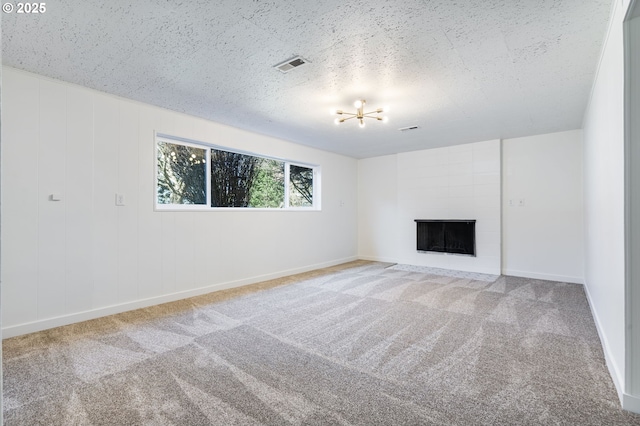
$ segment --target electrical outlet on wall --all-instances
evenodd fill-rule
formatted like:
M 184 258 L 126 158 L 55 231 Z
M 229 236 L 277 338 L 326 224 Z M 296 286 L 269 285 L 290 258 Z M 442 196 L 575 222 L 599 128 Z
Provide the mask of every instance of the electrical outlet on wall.
M 116 193 L 116 206 L 124 206 L 125 204 L 125 198 L 124 194 L 122 194 Z

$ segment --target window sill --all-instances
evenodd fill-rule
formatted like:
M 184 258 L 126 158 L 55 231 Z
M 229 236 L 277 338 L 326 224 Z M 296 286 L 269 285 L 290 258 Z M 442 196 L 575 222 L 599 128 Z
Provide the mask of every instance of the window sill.
M 173 206 L 162 207 L 156 206 L 153 211 L 160 212 L 222 212 L 235 211 L 233 212 L 242 211 L 265 212 L 318 212 L 322 211 L 321 208 L 257 208 L 235 207 L 219 207 L 213 208 L 205 206 L 201 207 L 191 206 L 186 207 L 171 205 Z

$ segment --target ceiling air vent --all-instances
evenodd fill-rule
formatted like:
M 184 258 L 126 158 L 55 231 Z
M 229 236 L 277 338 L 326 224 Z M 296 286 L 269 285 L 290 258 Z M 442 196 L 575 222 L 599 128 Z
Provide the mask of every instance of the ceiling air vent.
M 287 73 L 293 69 L 298 67 L 309 62 L 309 61 L 299 56 L 290 59 L 279 64 L 273 67 L 277 69 L 283 73 Z
M 419 129 L 420 127 L 416 125 L 412 125 L 414 126 L 409 126 L 397 129 L 400 130 L 398 131 L 405 132 L 413 130 Z

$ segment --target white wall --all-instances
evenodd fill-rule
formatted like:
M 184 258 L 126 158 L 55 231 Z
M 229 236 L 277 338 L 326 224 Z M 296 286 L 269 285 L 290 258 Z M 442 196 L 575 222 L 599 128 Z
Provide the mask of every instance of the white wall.
M 360 258 L 388 262 L 397 262 L 398 257 L 397 202 L 397 160 L 395 155 L 390 155 L 358 161 L 358 252 Z
M 357 160 L 328 153 L 116 97 L 4 67 L 2 144 L 3 324 L 5 337 L 219 289 L 248 283 L 354 259 L 357 251 Z M 258 211 L 154 212 L 154 131 L 273 156 L 321 165 L 322 177 L 322 212 Z M 125 194 L 125 207 L 115 207 L 115 192 Z M 48 200 L 51 193 L 60 193 L 64 200 L 56 202 Z
M 418 151 L 359 161 L 359 217 L 360 229 L 358 250 L 361 257 L 377 260 L 395 261 L 399 263 L 498 274 L 500 270 L 500 142 L 496 140 L 456 146 Z M 416 228 L 415 219 L 476 219 L 477 257 L 421 253 L 416 252 Z
M 625 242 L 624 229 L 624 104 L 623 100 L 624 76 L 622 21 L 625 13 L 619 1 L 615 1 L 610 25 L 588 107 L 585 114 L 583 130 L 584 168 L 584 201 L 585 285 L 596 323 L 600 333 L 608 365 L 619 393 L 623 393 L 625 372 L 625 329 L 624 246 Z
M 627 136 L 625 147 L 626 167 L 626 202 L 627 206 L 626 231 L 627 242 L 626 287 L 626 322 L 627 326 L 626 345 L 626 375 L 625 390 L 626 394 L 623 399 L 623 404 L 627 409 L 640 413 L 640 326 L 640 268 L 640 119 L 640 52 L 640 2 L 634 2 L 635 9 L 627 16 L 627 28 L 625 34 L 625 67 L 626 105 L 627 110 L 625 116 Z
M 584 283 L 583 241 L 582 130 L 571 131 L 504 140 L 502 153 L 503 169 L 503 212 L 502 216 L 503 256 L 503 274 L 578 283 Z
M 398 154 L 398 209 L 399 263 L 428 266 L 459 270 L 496 274 L 500 274 L 500 140 L 491 141 Z M 476 257 L 422 253 L 416 252 L 416 226 L 415 219 L 476 219 Z
M 2 345 L 0 345 L 0 407 L 3 407 L 3 391 L 2 368 Z M 2 340 L 2 328 L 1 330 L 2 320 L 2 293 L 0 290 L 0 343 Z M 0 246 L 0 288 L 1 290 L 2 274 L 2 259 L 1 255 L 2 251 Z M 4 424 L 3 419 L 3 410 L 0 410 L 0 425 Z M 2 235 L 2 225 L 1 218 L 2 216 L 1 209 L 0 207 L 0 235 Z M 2 94 L 1 69 L 0 67 L 0 100 Z M 1 198 L 2 189 L 1 180 L 1 166 L 0 168 L 0 200 Z M 0 110 L 0 129 L 2 126 L 2 114 Z M 1 151 L 2 143 L 2 139 L 0 134 L 0 153 Z M 0 63 L 2 58 L 2 52 L 0 48 Z M 1 19 L 0 21 L 0 34 L 1 32 Z M 0 244 L 2 239 L 0 238 Z M 0 157 L 1 160 L 1 154 Z M 1 207 L 1 201 L 0 206 Z

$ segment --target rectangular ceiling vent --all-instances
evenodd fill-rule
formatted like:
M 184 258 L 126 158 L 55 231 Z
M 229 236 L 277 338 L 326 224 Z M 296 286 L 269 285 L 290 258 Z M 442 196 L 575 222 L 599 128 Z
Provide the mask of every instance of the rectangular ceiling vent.
M 414 126 L 409 126 L 397 129 L 400 130 L 398 131 L 405 132 L 413 130 L 419 129 L 420 127 L 416 125 L 412 125 Z
M 296 68 L 309 62 L 309 61 L 299 56 L 290 59 L 279 64 L 273 67 L 277 69 L 283 73 L 286 73 Z

